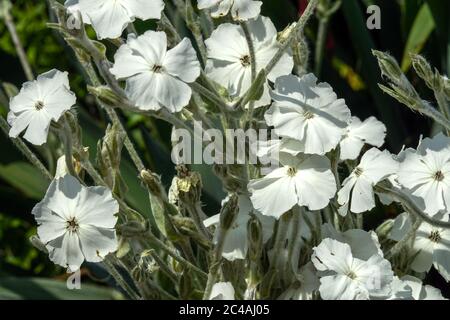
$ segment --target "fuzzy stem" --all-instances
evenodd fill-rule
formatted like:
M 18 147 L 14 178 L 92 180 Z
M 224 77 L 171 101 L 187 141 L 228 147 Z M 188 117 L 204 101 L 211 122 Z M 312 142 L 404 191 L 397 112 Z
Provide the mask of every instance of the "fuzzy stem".
M 141 298 L 130 286 L 123 278 L 119 271 L 116 268 L 112 262 L 107 258 L 103 261 L 103 263 L 109 274 L 113 277 L 116 282 L 127 294 L 131 299 L 136 300 L 141 300 Z
M 441 220 L 436 220 L 424 213 L 410 197 L 406 194 L 400 190 L 398 190 L 391 188 L 379 185 L 374 188 L 378 192 L 387 194 L 391 196 L 395 200 L 401 203 L 407 212 L 414 215 L 418 219 L 420 219 L 429 224 L 433 226 L 446 229 L 450 229 L 450 222 L 440 221 Z
M 422 220 L 419 218 L 417 218 L 410 231 L 398 242 L 385 254 L 385 259 L 389 259 L 398 254 L 409 241 L 415 236 L 416 232 L 422 223 Z
M 10 139 L 17 148 L 28 160 L 32 164 L 37 168 L 46 179 L 50 181 L 53 180 L 53 176 L 28 146 L 25 144 L 21 138 L 12 138 Z M 2 117 L 0 117 L 0 127 L 7 137 L 9 136 L 9 132 L 10 128 L 6 120 Z
M 23 46 L 18 35 L 16 27 L 13 19 L 8 9 L 4 13 L 4 20 L 10 34 L 17 53 L 24 72 L 28 81 L 34 80 L 34 75 Z M 5 1 L 8 3 L 10 1 Z

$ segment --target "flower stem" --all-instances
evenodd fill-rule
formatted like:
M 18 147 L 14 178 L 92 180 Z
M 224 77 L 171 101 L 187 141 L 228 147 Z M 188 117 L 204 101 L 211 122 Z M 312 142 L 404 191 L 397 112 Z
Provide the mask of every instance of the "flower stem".
M 383 186 L 379 184 L 375 188 L 376 192 L 384 193 L 389 195 L 395 200 L 401 203 L 407 212 L 414 215 L 418 219 L 420 219 L 429 224 L 433 226 L 446 229 L 450 229 L 450 222 L 440 221 L 441 220 L 436 220 L 429 216 L 421 210 L 413 200 L 406 194 L 400 190 L 395 189 Z
M 17 148 L 28 160 L 32 164 L 40 171 L 42 175 L 50 181 L 53 180 L 53 176 L 44 165 L 27 145 L 23 141 L 21 138 L 12 138 L 10 139 Z M 9 136 L 9 132 L 10 128 L 6 120 L 2 117 L 0 117 L 0 127 L 7 137 Z
M 290 46 L 295 39 L 297 34 L 303 31 L 307 22 L 308 22 L 318 4 L 319 0 L 310 0 L 304 12 L 298 21 L 296 25 L 289 35 L 285 42 L 282 44 L 277 52 L 265 69 L 267 74 L 269 74 L 282 57 L 283 55 Z
M 24 72 L 28 81 L 34 80 L 34 75 L 23 46 L 18 35 L 16 27 L 13 19 L 8 9 L 6 9 L 4 13 L 4 22 L 8 29 L 10 34 L 17 53 Z M 9 0 L 3 0 L 8 3 L 9 3 Z M 5 6 L 8 7 L 8 4 Z
M 385 254 L 385 259 L 389 259 L 398 254 L 403 248 L 415 235 L 418 229 L 422 223 L 422 219 L 418 218 L 417 218 L 410 231 L 398 242 Z
M 103 263 L 109 274 L 113 277 L 116 282 L 127 294 L 131 299 L 136 300 L 141 300 L 141 298 L 131 287 L 123 278 L 119 271 L 116 268 L 112 262 L 107 258 L 103 261 Z

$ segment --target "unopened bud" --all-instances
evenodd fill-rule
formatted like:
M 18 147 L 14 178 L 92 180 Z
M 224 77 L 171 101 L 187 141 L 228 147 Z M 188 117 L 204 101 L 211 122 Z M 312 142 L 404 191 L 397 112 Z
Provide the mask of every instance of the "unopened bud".
M 225 230 L 230 230 L 239 212 L 238 198 L 238 194 L 231 194 L 228 200 L 223 206 L 221 210 L 220 217 L 220 227 Z
M 123 102 L 121 98 L 113 91 L 108 87 L 106 86 L 97 86 L 99 87 L 88 86 L 87 88 L 89 93 L 93 95 L 99 99 L 99 100 L 107 105 L 112 106 L 117 106 L 123 104 Z
M 376 50 L 372 50 L 373 55 L 378 59 L 378 63 L 380 68 L 383 75 L 388 78 L 392 82 L 398 85 L 404 84 L 404 79 L 405 77 L 400 67 L 395 59 L 390 55 L 386 53 Z
M 247 233 L 249 245 L 249 252 L 248 252 L 250 260 L 255 261 L 259 259 L 262 250 L 263 244 L 262 225 L 258 218 L 253 214 L 247 224 L 248 235 Z
M 156 196 L 160 196 L 161 192 L 160 177 L 154 173 L 148 170 L 142 170 L 140 174 L 140 177 L 152 194 Z
M 147 231 L 149 226 L 145 224 L 137 221 L 129 221 L 119 226 L 118 229 L 119 230 L 121 235 L 125 237 L 131 237 L 141 235 Z
M 30 243 L 37 249 L 42 252 L 48 254 L 48 251 L 44 244 L 37 235 L 34 235 L 29 238 Z

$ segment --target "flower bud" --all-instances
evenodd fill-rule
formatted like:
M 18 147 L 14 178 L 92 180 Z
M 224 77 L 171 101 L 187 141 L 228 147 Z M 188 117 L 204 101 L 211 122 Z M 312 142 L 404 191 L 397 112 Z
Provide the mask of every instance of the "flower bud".
M 375 231 L 378 236 L 381 239 L 386 239 L 391 231 L 394 223 L 394 220 L 390 219 L 385 221 L 375 230 Z
M 162 193 L 160 181 L 160 177 L 154 173 L 149 170 L 142 170 L 140 174 L 140 177 L 152 194 L 156 196 L 160 196 Z
M 93 95 L 100 100 L 100 101 L 109 106 L 117 106 L 123 104 L 123 100 L 113 91 L 108 87 L 106 86 L 100 86 L 96 87 L 90 86 L 88 84 L 87 88 L 89 93 Z
M 148 230 L 148 226 L 146 223 L 142 223 L 137 221 L 128 221 L 118 227 L 118 230 L 122 236 L 127 237 L 132 237 L 136 236 L 141 235 L 147 231 Z
M 251 217 L 247 225 L 248 234 L 247 232 L 249 247 L 249 252 L 248 250 L 249 259 L 256 262 L 259 258 L 262 250 L 263 244 L 262 226 L 260 221 L 255 215 L 251 215 Z
M 29 238 L 30 243 L 37 249 L 42 252 L 48 254 L 48 251 L 45 245 L 39 238 L 37 235 L 34 235 Z
M 231 229 L 232 226 L 239 212 L 238 198 L 238 194 L 234 194 L 230 195 L 229 199 L 223 206 L 221 210 L 220 217 L 220 225 L 222 229 L 227 230 Z
M 378 63 L 381 70 L 382 74 L 392 81 L 394 84 L 401 85 L 404 81 L 405 77 L 400 67 L 395 59 L 390 55 L 386 53 L 376 50 L 372 50 L 373 55 L 378 59 Z

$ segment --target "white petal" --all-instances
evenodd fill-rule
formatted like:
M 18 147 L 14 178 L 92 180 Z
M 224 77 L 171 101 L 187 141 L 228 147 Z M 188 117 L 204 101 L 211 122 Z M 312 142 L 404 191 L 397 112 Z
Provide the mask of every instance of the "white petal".
M 414 248 L 418 253 L 415 258 L 411 265 L 411 269 L 417 272 L 428 272 L 433 264 L 433 255 L 434 245 L 432 241 L 427 238 L 421 237 L 416 237 L 414 244 Z
M 156 88 L 156 98 L 160 104 L 167 108 L 172 112 L 177 112 L 181 111 L 184 107 L 188 105 L 192 94 L 191 88 L 185 83 L 165 73 L 155 74 Z
M 344 275 L 336 275 L 334 276 L 325 276 L 320 279 L 320 286 L 319 290 L 321 298 L 324 300 L 353 300 L 357 298 L 361 294 L 360 289 L 355 281 L 351 280 L 348 276 Z
M 235 291 L 231 283 L 229 282 L 221 282 L 214 284 L 209 299 L 210 300 L 234 300 L 235 298 Z
M 265 177 L 265 178 L 249 181 L 248 189 L 251 193 L 251 200 L 256 210 L 260 211 L 263 215 L 272 216 L 278 219 L 283 214 L 294 206 L 298 201 L 296 193 L 294 179 L 288 177 L 280 178 L 271 178 Z M 284 168 L 281 168 L 274 171 L 285 170 Z
M 132 20 L 127 9 L 118 1 L 102 0 L 80 0 L 79 5 L 80 11 L 88 16 L 92 25 L 96 32 L 99 39 L 112 38 L 116 38 L 120 37 L 123 31 Z
M 189 83 L 193 82 L 197 79 L 200 74 L 200 64 L 197 58 L 196 52 L 195 52 L 189 39 L 184 38 L 177 46 L 167 52 L 164 62 L 164 66 L 168 73 L 172 75 L 177 77 L 185 82 Z
M 369 181 L 363 177 L 359 177 L 356 182 L 354 186 L 352 194 L 350 210 L 355 213 L 359 213 L 363 212 L 368 211 L 375 207 L 375 202 L 373 188 L 373 184 Z
M 359 166 L 363 170 L 362 175 L 368 180 L 375 184 L 382 180 L 386 178 L 390 175 L 398 172 L 399 164 L 387 150 L 381 151 L 376 148 L 370 148 L 362 157 Z
M 350 246 L 348 244 L 342 243 L 333 239 L 325 238 L 317 247 L 313 248 L 313 254 L 311 258 L 312 261 L 317 270 L 322 271 L 333 271 L 339 274 L 345 274 L 349 271 L 352 264 L 353 259 Z
M 110 190 L 104 187 L 87 187 L 89 188 L 84 188 L 80 191 L 76 216 L 80 224 L 85 225 L 94 226 L 100 228 L 114 228 L 118 219 L 116 215 L 119 211 L 119 206 L 117 201 L 113 198 Z
M 79 231 L 79 238 L 81 246 L 81 249 L 85 257 L 87 262 L 98 262 L 103 260 L 107 254 L 117 251 L 118 243 L 115 230 L 111 229 L 99 228 L 88 225 L 81 225 Z
M 139 18 L 143 20 L 154 19 L 161 19 L 161 13 L 163 10 L 165 5 L 163 0 L 154 0 L 150 1 L 146 0 L 127 0 L 124 4 L 132 15 L 133 16 Z
M 51 120 L 48 114 L 42 110 L 41 111 L 35 112 L 26 131 L 24 135 L 24 139 L 35 145 L 41 145 L 46 143 L 50 126 Z
M 63 267 L 67 267 L 70 272 L 74 272 L 79 269 L 84 260 L 84 257 L 80 248 L 79 238 L 76 233 L 71 232 L 67 232 L 64 236 L 51 241 L 46 246 L 49 252 L 49 257 L 51 261 Z
M 231 10 L 233 18 L 237 20 L 245 20 L 252 19 L 256 17 L 260 14 L 262 2 L 261 1 L 243 0 L 234 0 L 234 3 Z
M 435 246 L 433 253 L 433 259 L 434 265 L 435 267 L 445 280 L 448 282 L 450 281 L 450 246 L 449 239 L 445 239 L 441 241 L 443 242 Z

